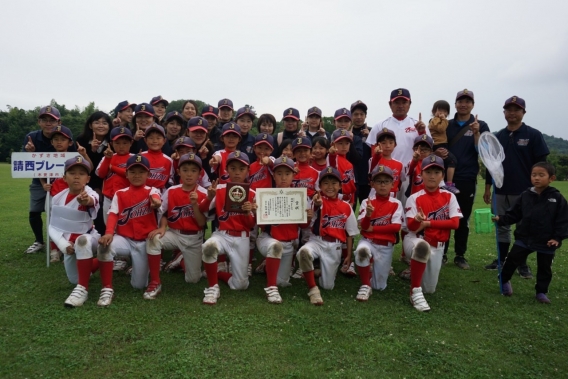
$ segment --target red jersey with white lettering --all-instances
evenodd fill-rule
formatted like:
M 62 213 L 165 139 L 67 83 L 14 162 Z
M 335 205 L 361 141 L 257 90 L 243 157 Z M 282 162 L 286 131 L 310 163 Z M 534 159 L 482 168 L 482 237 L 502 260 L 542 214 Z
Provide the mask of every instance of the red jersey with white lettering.
M 160 151 L 147 150 L 140 154 L 143 155 L 150 161 L 150 170 L 146 184 L 147 185 L 156 188 L 162 192 L 165 190 L 166 184 L 173 184 L 174 171 L 173 170 L 173 162 L 171 158 Z
M 163 217 L 167 218 L 169 228 L 184 231 L 198 231 L 202 230 L 195 219 L 193 207 L 190 201 L 190 194 L 194 190 L 188 191 L 184 190 L 181 184 L 168 188 L 162 196 L 162 204 L 161 208 L 163 213 Z M 210 202 L 207 197 L 207 190 L 200 186 L 197 186 L 198 202 L 200 211 L 205 214 L 209 209 Z
M 56 178 L 51 184 L 50 194 L 52 197 L 56 195 L 62 191 L 68 188 L 68 184 L 62 179 L 64 178 Z
M 403 220 L 403 207 L 399 200 L 388 196 L 371 196 L 361 202 L 359 216 L 358 218 L 361 223 L 361 235 L 368 239 L 374 239 L 387 241 L 392 243 L 396 242 L 395 234 L 400 230 Z M 367 217 L 366 208 L 369 203 L 375 208 L 370 217 Z M 374 231 L 367 231 L 371 225 Z
M 128 159 L 132 154 L 127 154 L 119 155 L 115 153 L 110 159 L 106 157 L 103 158 L 95 171 L 96 175 L 103 179 L 103 188 L 102 192 L 105 197 L 112 199 L 117 190 L 129 187 L 130 183 L 126 178 L 126 163 Z
M 463 217 L 455 196 L 448 191 L 442 189 L 438 189 L 433 192 L 422 190 L 410 196 L 407 200 L 405 210 L 407 222 L 410 230 L 417 230 L 413 227 L 418 223 L 414 219 L 421 209 L 426 217 L 426 220 L 430 221 L 431 225 L 417 234 L 423 234 L 426 241 L 430 241 L 445 242 L 449 240 L 450 234 L 450 229 L 454 229 L 458 226 L 456 222 L 454 227 L 449 227 L 455 217 L 458 220 Z
M 322 195 L 322 206 L 317 210 L 312 223 L 312 232 L 316 235 L 339 240 L 343 243 L 347 241 L 347 236 L 356 236 L 359 232 L 357 222 L 352 208 L 350 204 L 337 198 L 331 199 Z
M 65 188 L 57 193 L 52 199 L 52 206 L 60 206 L 71 209 L 78 212 L 88 212 L 92 220 L 96 219 L 100 206 L 98 194 L 88 186 L 85 186 L 85 192 L 94 200 L 94 205 L 90 207 L 82 205 L 76 200 L 78 194 L 71 194 L 69 188 Z M 73 243 L 81 234 L 79 233 L 67 233 L 63 232 L 63 237 Z M 91 230 L 84 229 L 83 234 L 87 233 Z
M 116 234 L 128 238 L 138 241 L 145 240 L 150 232 L 158 228 L 156 213 L 151 207 L 150 196 L 155 195 L 160 196 L 160 191 L 154 187 L 144 186 L 136 187 L 131 186 L 117 191 L 114 196 L 108 214 L 113 213 L 117 216 L 116 229 Z M 113 234 L 114 230 L 109 230 L 110 222 L 107 225 L 107 234 Z
M 215 210 L 215 213 L 219 222 L 219 230 L 225 230 L 241 232 L 244 231 L 249 232 L 256 224 L 255 212 L 247 212 L 243 213 L 239 212 L 228 212 L 224 210 L 226 195 L 226 184 L 217 185 L 216 195 L 210 205 L 210 210 Z M 255 199 L 255 191 L 249 188 L 249 194 L 248 201 L 252 203 Z
M 408 174 L 410 182 L 412 186 L 411 190 L 411 194 L 416 193 L 424 189 L 424 183 L 421 174 L 422 159 L 416 162 L 412 159 L 409 163 Z
M 261 164 L 258 160 L 250 165 L 249 172 L 249 181 L 251 190 L 255 190 L 258 188 L 272 188 L 273 186 L 272 182 L 273 178 L 272 175 L 271 164 L 267 166 Z M 272 164 L 276 158 L 270 157 Z
M 339 172 L 341 176 L 342 191 L 341 191 L 343 200 L 349 202 L 351 205 L 355 201 L 356 185 L 353 166 L 347 159 L 345 156 L 337 154 L 328 154 L 327 161 L 328 159 L 329 166 L 336 168 Z
M 319 178 L 319 172 L 315 169 L 307 162 L 296 162 L 295 167 L 300 170 L 294 176 L 292 183 L 292 187 L 297 188 L 307 188 L 307 193 L 309 200 L 313 197 L 316 191 L 319 191 L 319 186 L 318 182 Z
M 221 161 L 220 163 L 215 170 L 213 169 L 212 168 L 212 172 L 217 172 L 218 174 L 219 184 L 224 184 L 228 182 L 229 180 L 229 175 L 226 169 L 227 160 L 229 155 L 229 154 L 234 151 L 229 151 L 225 149 L 224 149 L 216 151 L 213 155 L 213 157 L 217 156 L 221 157 Z
M 400 188 L 400 184 L 406 180 L 406 173 L 403 163 L 395 159 L 389 159 L 385 158 L 382 154 L 373 154 L 373 157 L 369 161 L 369 175 L 374 170 L 376 166 L 381 165 L 388 167 L 393 171 L 393 186 L 391 192 L 395 198 Z M 371 148 L 373 152 L 376 145 Z

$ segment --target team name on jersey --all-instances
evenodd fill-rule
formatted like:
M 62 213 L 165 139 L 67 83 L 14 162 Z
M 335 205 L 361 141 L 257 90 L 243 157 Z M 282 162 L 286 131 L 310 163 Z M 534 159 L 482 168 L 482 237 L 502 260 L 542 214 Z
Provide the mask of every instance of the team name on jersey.
M 228 173 L 221 175 L 220 179 L 223 181 L 228 181 L 230 178 Z
M 370 221 L 370 225 L 373 226 L 382 226 L 391 224 L 390 219 L 391 221 L 391 215 L 389 214 L 387 215 L 381 216 L 376 218 L 372 218 Z
M 416 132 L 416 128 L 414 127 L 408 127 L 404 129 L 405 133 L 407 133 Z
M 181 205 L 173 207 L 168 213 L 168 214 L 167 220 L 172 223 L 177 221 L 181 218 L 194 217 L 194 213 L 193 208 L 191 205 L 187 204 L 185 205 Z
M 237 212 L 228 212 L 224 211 L 218 218 L 219 221 L 226 221 L 230 218 L 228 217 L 237 216 L 241 216 L 246 215 L 245 213 Z
M 448 220 L 449 218 L 449 205 L 447 204 L 436 210 L 429 212 L 427 216 L 427 220 Z
M 345 170 L 343 175 L 342 182 L 343 184 L 347 184 L 355 180 L 353 169 L 347 169 L 349 170 Z
M 169 176 L 169 175 L 164 174 L 165 169 L 162 167 L 160 168 L 151 168 L 150 171 L 148 179 L 150 179 L 160 181 L 166 181 Z
M 420 174 L 416 174 L 414 178 L 413 185 L 419 185 L 423 184 L 423 180 Z
M 149 205 L 149 199 L 144 199 L 144 200 L 130 207 L 124 208 L 120 214 L 121 218 L 119 219 L 117 224 L 121 226 L 126 225 L 129 221 L 131 219 L 144 216 L 151 213 L 151 209 Z
M 341 229 L 345 229 L 347 218 L 347 216 L 343 214 L 339 214 L 341 215 L 336 215 L 332 216 L 328 215 L 323 215 L 322 218 L 322 222 L 321 227 L 322 229 L 328 227 Z
M 107 179 L 111 178 L 113 176 L 118 175 L 111 170 L 108 171 Z M 117 165 L 114 165 L 119 168 L 126 168 L 126 162 L 122 163 L 121 163 Z
M 309 188 L 313 187 L 314 178 L 307 178 L 303 179 L 293 179 L 292 184 L 293 187 L 298 188 Z
M 259 171 L 249 176 L 249 182 L 252 183 L 263 180 L 267 178 L 267 175 L 266 170 L 261 168 Z

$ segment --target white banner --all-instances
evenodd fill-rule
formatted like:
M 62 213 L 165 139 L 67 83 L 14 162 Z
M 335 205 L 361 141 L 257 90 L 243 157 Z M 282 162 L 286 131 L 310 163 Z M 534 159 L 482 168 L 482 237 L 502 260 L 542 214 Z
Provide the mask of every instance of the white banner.
M 58 153 L 54 152 L 14 152 L 11 156 L 11 168 L 12 178 L 59 178 L 63 176 L 64 172 L 64 167 L 65 161 L 80 154 L 73 152 Z

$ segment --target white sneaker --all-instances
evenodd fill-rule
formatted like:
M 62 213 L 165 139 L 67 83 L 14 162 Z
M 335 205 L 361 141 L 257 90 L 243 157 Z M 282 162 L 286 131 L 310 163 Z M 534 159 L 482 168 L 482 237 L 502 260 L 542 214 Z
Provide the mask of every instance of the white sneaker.
M 58 262 L 60 261 L 60 257 L 59 250 L 55 249 L 54 249 L 50 251 L 50 263 Z
M 183 253 L 179 252 L 172 261 L 168 262 L 163 269 L 164 272 L 171 272 L 177 269 L 181 266 L 181 262 L 183 258 Z
M 31 246 L 27 248 L 24 253 L 27 254 L 32 254 L 37 252 L 43 249 L 45 245 L 41 243 L 37 242 L 34 242 Z
M 351 262 L 351 263 L 345 274 L 350 277 L 355 277 L 357 276 L 357 272 L 355 271 L 355 267 L 353 262 Z
M 363 302 L 368 300 L 370 296 L 372 293 L 372 289 L 370 286 L 366 285 L 362 285 L 360 288 L 356 297 L 356 300 Z
M 427 302 L 424 297 L 421 287 L 415 287 L 417 288 L 412 288 L 412 293 L 410 299 L 411 302 L 415 309 L 422 312 L 426 312 L 430 310 L 430 308 Z
M 282 303 L 282 299 L 279 293 L 278 288 L 277 286 L 273 286 L 269 287 L 263 289 L 265 290 L 267 296 L 268 302 L 274 304 L 278 304 Z
M 218 262 L 218 272 L 227 272 L 228 270 L 227 263 L 226 261 L 224 262 Z
M 310 296 L 310 303 L 314 305 L 319 306 L 323 305 L 323 301 L 319 288 L 315 285 L 308 293 L 309 298 Z
M 109 306 L 112 302 L 114 295 L 114 290 L 111 288 L 102 288 L 100 296 L 97 305 L 101 307 L 105 307 Z
M 292 276 L 292 278 L 296 279 L 300 279 L 303 278 L 303 274 L 302 270 L 298 268 L 298 269 Z
M 70 308 L 72 308 L 82 306 L 87 299 L 88 297 L 88 292 L 86 288 L 81 285 L 77 285 L 73 290 L 69 296 L 65 301 L 64 306 Z
M 206 288 L 204 291 L 205 297 L 204 295 L 203 302 L 204 304 L 213 305 L 217 303 L 217 300 L 220 296 L 220 289 L 218 284 L 214 285 L 214 286 Z
M 147 300 L 154 300 L 161 292 L 162 285 L 158 284 L 150 283 L 150 284 L 146 290 L 143 295 L 143 298 Z
M 122 260 L 114 260 L 113 263 L 113 271 L 122 271 L 126 269 L 127 265 L 128 265 L 126 261 Z

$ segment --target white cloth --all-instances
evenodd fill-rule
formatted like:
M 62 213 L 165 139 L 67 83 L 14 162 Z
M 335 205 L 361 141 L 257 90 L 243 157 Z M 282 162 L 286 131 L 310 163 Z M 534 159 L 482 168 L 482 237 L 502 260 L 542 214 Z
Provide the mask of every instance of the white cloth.
M 114 258 L 118 256 L 123 257 L 130 257 L 132 262 L 131 285 L 137 289 L 144 289 L 148 283 L 149 268 L 146 247 L 146 241 L 135 241 L 115 234 L 113 240 L 108 249 L 110 256 L 101 254 L 102 250 L 102 246 L 99 246 L 99 252 L 98 256 L 100 261 L 113 261 Z
M 365 267 L 369 266 L 372 258 L 373 262 L 371 281 L 371 288 L 378 290 L 384 290 L 387 286 L 387 282 L 392 264 L 392 257 L 394 249 L 394 245 L 386 246 L 377 245 L 361 237 L 354 255 L 356 266 Z
M 236 290 L 243 290 L 247 289 L 249 284 L 248 273 L 249 251 L 249 238 L 244 231 L 241 236 L 238 237 L 227 234 L 223 231 L 216 231 L 211 234 L 211 236 L 203 245 L 204 250 L 208 244 L 215 244 L 220 254 L 226 254 L 231 263 L 232 275 L 228 282 L 229 288 Z
M 262 232 L 256 240 L 256 244 L 260 253 L 265 257 L 269 256 L 268 253 L 271 246 L 278 243 L 282 245 L 282 252 L 280 264 L 277 276 L 277 286 L 289 286 L 290 271 L 295 252 L 298 245 L 298 240 L 287 242 L 281 242 L 273 238 L 268 233 Z
M 313 270 L 313 260 L 318 258 L 320 259 L 321 275 L 319 279 L 320 286 L 324 289 L 333 289 L 336 275 L 338 268 L 341 263 L 342 246 L 341 242 L 330 242 L 322 240 L 320 236 L 312 235 L 307 243 L 298 251 L 297 255 L 302 271 L 309 271 Z M 303 252 L 307 253 L 310 262 L 306 268 L 300 256 Z
M 435 248 L 429 245 L 430 249 L 430 254 L 422 280 L 421 286 L 423 293 L 434 293 L 437 285 L 440 271 L 442 266 L 442 262 L 444 251 L 444 244 L 440 243 L 438 247 Z M 417 243 L 423 240 L 415 236 L 414 233 L 410 233 L 403 239 L 403 250 L 409 259 L 410 259 L 413 250 Z

